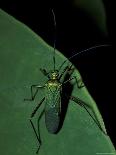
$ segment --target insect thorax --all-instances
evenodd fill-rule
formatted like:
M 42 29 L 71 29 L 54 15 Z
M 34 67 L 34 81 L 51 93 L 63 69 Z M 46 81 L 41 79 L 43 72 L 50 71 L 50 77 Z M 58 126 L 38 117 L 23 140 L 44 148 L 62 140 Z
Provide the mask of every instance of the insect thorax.
M 48 102 L 51 104 L 56 104 L 53 102 L 56 102 L 56 98 L 60 98 L 60 96 L 62 89 L 62 84 L 57 80 L 50 79 L 50 81 L 49 79 L 45 85 L 45 91 L 47 103 Z
M 52 89 L 52 88 L 56 89 L 60 89 L 62 86 L 62 85 L 58 80 L 54 79 L 50 79 L 50 81 L 49 79 L 45 85 L 48 89 Z

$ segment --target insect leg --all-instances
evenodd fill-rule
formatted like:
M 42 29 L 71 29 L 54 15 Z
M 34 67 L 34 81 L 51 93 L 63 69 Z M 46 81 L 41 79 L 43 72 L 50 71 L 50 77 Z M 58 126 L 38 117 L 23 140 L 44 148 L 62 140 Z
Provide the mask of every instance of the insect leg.
M 91 105 L 89 105 L 83 101 L 81 100 L 77 97 L 71 96 L 70 99 L 84 108 L 93 120 L 97 125 L 102 132 L 106 135 L 107 135 L 107 134 L 103 120 L 101 115 L 98 110 L 96 105 L 95 104 Z M 92 111 L 95 117 L 95 119 L 89 111 L 88 108 L 90 108 Z
M 65 72 L 67 71 L 68 67 L 69 66 L 66 66 L 60 75 L 58 79 L 60 80 Z
M 37 148 L 36 154 L 37 154 L 40 148 L 41 144 L 41 140 L 38 134 L 37 133 L 37 132 L 34 125 L 33 121 L 30 119 L 30 122 L 34 132 L 38 141 L 39 145 L 38 150 Z
M 35 98 L 38 92 L 39 88 L 43 88 L 45 86 L 32 85 L 31 88 L 31 98 L 29 99 L 24 99 L 24 101 L 33 101 Z M 34 93 L 34 88 L 36 88 L 36 91 Z
M 38 133 L 40 141 L 40 145 L 37 150 L 36 153 L 38 153 L 41 145 L 42 145 L 42 143 L 40 133 L 40 129 L 39 122 L 45 111 L 45 108 L 44 108 L 40 115 L 38 119 Z
M 75 75 L 74 77 L 76 81 L 78 89 L 79 88 L 81 88 L 85 86 L 83 82 L 82 78 L 77 79 L 77 77 Z
M 44 69 L 40 68 L 40 70 L 43 74 L 43 75 L 48 77 L 48 80 L 50 78 L 49 73 Z
M 41 140 L 39 128 L 39 123 L 38 126 L 38 132 L 37 132 L 33 122 L 32 119 L 35 115 L 35 114 L 43 102 L 45 98 L 44 97 L 35 109 L 31 115 L 30 120 L 30 122 L 36 137 L 39 145 L 37 150 L 36 153 L 36 155 L 39 151 L 41 144 Z M 44 112 L 44 109 L 40 114 L 39 118 L 38 119 L 38 124 Z
M 71 78 L 70 78 L 67 80 L 62 83 L 65 84 L 68 82 L 69 82 L 75 78 L 73 77 Z
M 63 84 L 67 84 L 66 83 L 71 81 L 71 80 L 75 79 L 76 83 L 77 83 L 77 87 L 80 88 L 84 87 L 84 84 L 81 78 L 79 79 L 78 80 L 76 76 L 72 76 L 74 77 L 67 79 L 69 80 L 64 81 Z
M 45 99 L 45 96 L 36 107 L 33 111 L 31 115 L 31 117 L 32 119 L 35 115 L 37 111 Z
M 60 75 L 58 79 L 62 82 L 61 83 L 63 82 L 62 77 L 65 73 L 66 72 L 68 72 L 69 74 L 69 72 L 74 70 L 75 69 L 71 67 L 74 65 L 71 64 L 70 66 L 66 66 Z
M 30 122 L 33 130 L 37 139 L 38 143 L 38 145 L 39 145 L 36 152 L 37 155 L 39 151 L 42 144 L 41 137 L 40 136 L 39 123 L 40 120 L 44 112 L 44 110 L 43 110 L 40 115 L 38 121 L 38 134 L 37 132 L 33 122 L 31 118 L 30 121 Z
M 82 78 L 78 79 L 76 78 L 78 77 L 74 76 L 72 77 L 67 80 L 61 83 L 63 83 L 64 84 L 71 81 L 71 80 L 75 79 L 77 84 L 77 87 L 80 88 L 84 87 L 84 82 L 83 84 Z M 66 71 L 68 72 L 72 71 L 70 72 L 73 72 L 75 68 L 74 67 L 72 68 L 73 65 L 71 64 L 68 68 L 68 66 L 65 67 L 63 71 L 59 77 L 59 81 L 61 79 L 63 75 Z

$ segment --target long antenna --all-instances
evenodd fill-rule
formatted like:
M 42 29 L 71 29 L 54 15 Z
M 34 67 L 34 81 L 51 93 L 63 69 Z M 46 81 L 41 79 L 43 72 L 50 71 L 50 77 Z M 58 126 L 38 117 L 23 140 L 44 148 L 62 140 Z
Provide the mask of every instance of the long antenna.
M 96 45 L 98 46 L 94 46 L 81 51 L 77 53 L 70 57 L 61 64 L 58 70 L 60 70 L 65 63 L 69 60 L 70 60 L 76 56 L 81 54 L 85 52 L 96 48 L 103 47 L 112 46 L 110 45 Z
M 53 58 L 54 68 L 54 72 L 55 70 L 55 54 L 56 42 L 56 20 L 54 10 L 53 9 L 51 10 L 52 12 L 54 23 L 54 51 Z

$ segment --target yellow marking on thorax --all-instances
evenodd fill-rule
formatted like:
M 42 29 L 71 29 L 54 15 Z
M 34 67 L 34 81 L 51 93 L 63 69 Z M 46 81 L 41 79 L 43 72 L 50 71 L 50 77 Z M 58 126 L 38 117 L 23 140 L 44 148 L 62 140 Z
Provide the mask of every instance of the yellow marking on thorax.
M 54 80 L 52 80 L 48 82 L 48 85 L 51 86 L 60 86 L 61 85 L 58 81 Z

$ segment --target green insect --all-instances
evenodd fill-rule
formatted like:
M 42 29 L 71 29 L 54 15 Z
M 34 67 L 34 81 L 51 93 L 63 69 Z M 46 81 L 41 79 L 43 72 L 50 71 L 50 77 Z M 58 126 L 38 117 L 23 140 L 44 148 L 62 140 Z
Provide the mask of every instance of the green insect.
M 26 101 L 33 101 L 35 98 L 37 94 L 39 89 L 44 89 L 45 96 L 39 103 L 32 113 L 30 118 L 30 122 L 37 139 L 39 144 L 38 148 L 36 152 L 37 153 L 38 153 L 41 145 L 40 133 L 37 132 L 33 122 L 32 119 L 35 115 L 38 109 L 39 109 L 43 102 L 45 102 L 45 107 L 43 112 L 45 113 L 45 121 L 46 127 L 49 133 L 54 134 L 58 132 L 59 127 L 61 119 L 62 108 L 61 107 L 61 97 L 63 92 L 62 89 L 63 86 L 72 80 L 76 80 L 78 88 L 80 89 L 85 86 L 84 85 L 81 81 L 81 85 L 79 80 L 75 76 L 70 78 L 65 81 L 62 78 L 64 75 L 72 71 L 72 64 L 65 67 L 61 73 L 60 71 L 61 69 L 64 65 L 69 60 L 81 53 L 98 47 L 105 46 L 107 45 L 103 45 L 92 47 L 88 49 L 82 51 L 72 56 L 67 60 L 66 60 L 62 63 L 58 69 L 56 69 L 55 62 L 55 40 L 54 42 L 54 53 L 53 58 L 54 66 L 52 71 L 48 72 L 44 69 L 40 69 L 40 70 L 43 74 L 45 76 L 49 79 L 48 80 L 43 86 L 37 85 L 32 85 L 31 88 L 31 98 L 29 99 L 23 99 Z M 103 133 L 107 135 L 105 128 L 104 130 L 103 128 L 100 121 L 96 115 L 96 119 L 91 115 L 87 108 L 88 106 L 88 105 L 77 97 L 72 96 L 68 96 L 68 98 L 72 100 L 78 104 L 85 109 L 95 122 Z M 56 28 L 56 23 L 54 11 L 52 9 L 52 12 L 54 20 L 54 25 Z M 94 111 L 93 109 L 94 113 L 97 113 Z M 36 90 L 36 91 L 33 90 L 37 89 Z

